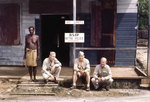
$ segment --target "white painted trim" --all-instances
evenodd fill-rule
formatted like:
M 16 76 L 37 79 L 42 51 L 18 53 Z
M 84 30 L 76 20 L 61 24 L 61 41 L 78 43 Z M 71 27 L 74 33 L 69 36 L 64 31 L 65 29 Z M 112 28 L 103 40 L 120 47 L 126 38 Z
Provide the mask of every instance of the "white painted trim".
M 138 11 L 138 7 L 137 6 L 138 0 L 117 0 L 117 13 L 137 13 Z

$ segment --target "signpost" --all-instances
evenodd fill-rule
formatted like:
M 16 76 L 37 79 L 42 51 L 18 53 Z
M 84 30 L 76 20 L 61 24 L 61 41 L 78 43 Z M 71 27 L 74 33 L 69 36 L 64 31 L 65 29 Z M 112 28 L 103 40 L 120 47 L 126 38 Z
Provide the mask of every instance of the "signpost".
M 73 0 L 73 21 L 76 22 L 76 0 Z M 73 63 L 75 60 L 75 54 L 76 56 L 75 52 L 76 54 L 75 49 L 76 45 L 77 44 L 73 43 Z M 73 33 L 76 33 L 76 24 L 73 24 Z
M 84 33 L 76 33 L 76 26 L 77 24 L 80 25 L 78 24 L 83 25 L 84 23 L 84 21 L 82 20 L 76 20 L 76 0 L 73 0 L 73 20 L 67 20 L 66 19 L 65 24 L 71 25 L 72 23 L 73 27 L 73 33 L 65 33 L 65 43 L 73 43 L 73 62 L 75 60 L 76 50 L 75 52 L 76 44 L 77 43 L 84 43 L 85 39 L 84 35 L 85 37 Z
M 77 24 L 75 25 L 79 24 L 82 25 L 84 24 L 84 21 L 82 20 L 73 21 L 71 20 L 67 20 L 66 19 L 65 24 Z
M 84 43 L 85 39 L 84 37 L 84 33 L 65 33 L 65 43 Z

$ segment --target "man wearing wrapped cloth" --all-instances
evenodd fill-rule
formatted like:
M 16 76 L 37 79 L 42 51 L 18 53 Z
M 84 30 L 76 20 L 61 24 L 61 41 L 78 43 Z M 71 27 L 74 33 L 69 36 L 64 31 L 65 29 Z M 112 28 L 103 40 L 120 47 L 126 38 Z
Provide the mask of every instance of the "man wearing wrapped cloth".
M 86 87 L 86 91 L 90 91 L 90 65 L 89 60 L 85 58 L 84 53 L 80 51 L 78 55 L 78 57 L 76 60 L 75 58 L 74 65 L 73 80 L 73 84 L 71 88 L 69 89 L 76 89 L 76 82 L 78 78 L 83 78 L 83 80 L 86 80 L 87 86 Z
M 40 45 L 39 36 L 34 34 L 34 27 L 32 26 L 30 26 L 29 29 L 30 34 L 26 35 L 25 40 L 25 52 L 24 56 L 25 64 L 28 68 L 29 73 L 30 77 L 30 81 L 38 81 L 36 79 L 37 64 L 37 60 L 40 59 Z M 32 72 L 34 76 L 34 80 L 32 78 Z
M 101 90 L 99 89 L 105 88 L 107 92 L 108 90 L 109 92 L 110 86 L 112 83 L 113 82 L 111 70 L 109 66 L 110 65 L 105 64 L 107 63 L 107 59 L 103 57 L 102 57 L 100 61 L 100 64 L 96 66 L 96 67 L 93 74 L 93 78 L 91 80 L 96 90 Z
M 56 78 L 58 78 L 60 74 L 62 64 L 61 66 L 61 64 L 56 57 L 56 53 L 54 52 L 50 52 L 49 58 L 45 58 L 44 62 L 43 60 L 42 71 L 42 75 L 44 79 L 44 81 L 46 84 L 48 80 L 55 82 L 56 82 Z

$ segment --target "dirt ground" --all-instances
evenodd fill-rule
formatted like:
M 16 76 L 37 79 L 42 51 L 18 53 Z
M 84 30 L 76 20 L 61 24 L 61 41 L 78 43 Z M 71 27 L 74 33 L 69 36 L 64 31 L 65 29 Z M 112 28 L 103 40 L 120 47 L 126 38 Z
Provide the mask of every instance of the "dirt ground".
M 147 65 L 147 55 L 148 51 L 146 50 L 137 50 L 136 58 L 140 60 L 143 65 L 146 71 Z M 146 47 L 137 47 L 140 48 L 148 48 Z
M 118 97 L 133 96 L 142 94 L 142 90 L 138 89 L 112 89 L 109 91 L 104 90 L 104 89 L 100 91 L 98 91 L 92 90 L 88 92 L 82 89 L 77 89 L 71 90 L 67 88 L 60 87 L 60 89 L 59 87 L 56 91 L 55 89 L 56 95 L 56 96 L 61 97 L 74 97 L 78 98 L 87 97 Z
M 53 93 L 54 91 L 56 94 L 55 98 L 56 97 L 71 97 L 75 98 L 90 97 L 121 97 L 132 96 L 136 96 L 144 94 L 144 90 L 138 89 L 110 89 L 110 91 L 104 91 L 106 90 L 98 91 L 92 90 L 88 92 L 81 88 L 79 89 L 69 90 L 71 89 L 63 87 L 60 87 L 53 89 Z M 24 96 L 16 96 L 10 95 L 11 91 L 16 88 L 16 83 L 5 79 L 6 80 L 2 79 L 4 80 L 0 80 L 0 100 L 7 100 L 16 99 L 22 97 L 26 97 Z
M 16 87 L 16 83 L 12 82 L 11 82 L 7 79 L 1 79 L 0 82 L 0 99 L 4 99 L 10 97 L 10 94 L 11 90 L 15 88 Z

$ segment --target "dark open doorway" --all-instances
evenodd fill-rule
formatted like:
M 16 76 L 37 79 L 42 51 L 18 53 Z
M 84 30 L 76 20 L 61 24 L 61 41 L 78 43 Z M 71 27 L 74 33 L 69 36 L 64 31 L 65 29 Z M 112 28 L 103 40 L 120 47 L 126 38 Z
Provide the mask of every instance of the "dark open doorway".
M 42 40 L 41 38 L 42 46 L 42 60 L 43 60 L 47 57 L 49 56 L 49 52 L 51 51 L 55 51 L 57 55 L 56 56 L 63 65 L 64 66 L 69 66 L 69 44 L 66 44 L 64 41 L 64 34 L 65 32 L 69 32 L 69 26 L 65 25 L 65 20 L 68 20 L 69 18 L 69 16 L 63 15 L 42 15 L 41 18 L 41 25 L 42 31 L 41 36 Z

